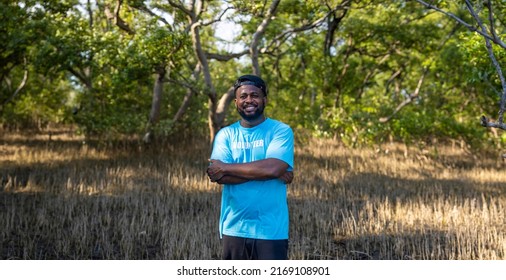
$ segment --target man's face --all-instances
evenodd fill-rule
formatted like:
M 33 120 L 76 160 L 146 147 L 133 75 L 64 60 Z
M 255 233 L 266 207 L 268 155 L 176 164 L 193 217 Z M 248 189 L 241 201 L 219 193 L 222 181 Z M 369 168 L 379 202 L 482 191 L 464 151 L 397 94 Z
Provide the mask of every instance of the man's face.
M 248 121 L 252 121 L 258 118 L 263 115 L 264 108 L 267 102 L 267 97 L 263 93 L 261 89 L 253 85 L 243 85 L 237 89 L 235 102 L 236 106 L 238 112 L 242 118 Z

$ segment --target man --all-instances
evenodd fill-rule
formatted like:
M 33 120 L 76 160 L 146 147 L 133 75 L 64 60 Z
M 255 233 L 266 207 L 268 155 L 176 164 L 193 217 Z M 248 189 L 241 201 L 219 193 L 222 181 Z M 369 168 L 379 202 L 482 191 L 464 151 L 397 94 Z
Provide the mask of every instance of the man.
M 264 117 L 264 109 L 267 103 L 267 88 L 265 82 L 259 77 L 252 75 L 243 75 L 234 84 L 236 108 L 241 118 L 238 122 L 223 128 L 216 135 L 207 174 L 212 182 L 216 182 L 223 185 L 219 230 L 223 243 L 223 259 L 288 259 L 288 237 L 289 223 L 286 185 L 292 182 L 293 178 L 294 142 L 292 129 L 287 125 L 279 121 Z

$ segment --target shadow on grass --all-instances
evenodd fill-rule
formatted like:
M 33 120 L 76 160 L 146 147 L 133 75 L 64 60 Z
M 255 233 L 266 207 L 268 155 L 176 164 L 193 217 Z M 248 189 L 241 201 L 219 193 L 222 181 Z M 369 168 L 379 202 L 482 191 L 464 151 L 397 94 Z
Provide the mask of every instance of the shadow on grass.
M 219 212 L 219 193 L 174 193 L 169 190 L 163 193 L 133 193 L 119 196 L 97 195 L 88 196 L 80 195 L 61 195 L 42 193 L 10 193 L 0 192 L 1 228 L 0 259 L 72 259 L 85 260 L 102 259 L 117 260 L 140 259 L 218 259 L 220 253 L 217 223 Z
M 455 179 L 450 180 L 429 178 L 421 179 L 410 179 L 396 178 L 376 173 L 360 173 L 347 176 L 341 181 L 337 183 L 319 178 L 314 185 L 308 184 L 289 186 L 297 190 L 310 189 L 307 195 L 289 196 L 291 232 L 291 250 L 295 259 L 388 259 L 394 260 L 411 259 L 481 259 L 485 258 L 502 259 L 506 257 L 506 253 L 499 243 L 492 239 L 500 237 L 504 228 L 498 221 L 489 223 L 483 222 L 488 233 L 478 231 L 475 224 L 462 224 L 460 229 L 449 228 L 443 231 L 434 226 L 439 223 L 435 217 L 430 224 L 421 224 L 413 226 L 419 230 L 404 228 L 393 230 L 400 222 L 395 220 L 378 222 L 380 209 L 388 201 L 394 209 L 396 204 L 403 205 L 426 205 L 432 210 L 442 207 L 444 203 L 448 203 L 449 207 L 462 207 L 467 203 L 474 204 L 476 211 L 491 211 L 503 208 L 497 202 L 506 199 L 506 191 L 504 181 L 481 186 L 475 182 Z M 381 231 L 379 234 L 364 233 L 368 231 Z M 431 212 L 419 215 L 427 215 L 429 221 Z M 502 215 L 492 211 L 490 215 Z
M 151 148 L 140 146 L 107 148 L 90 145 L 85 149 L 94 151 L 89 153 L 82 152 L 84 145 L 79 141 L 47 141 L 33 140 L 3 140 L 1 144 L 13 147 L 26 147 L 40 154 L 59 153 L 64 160 L 54 161 L 50 155 L 41 162 L 36 159 L 29 162 L 22 159 L 0 163 L 0 259 L 219 259 L 221 252 L 219 247 L 218 224 L 220 193 L 206 186 L 205 171 L 207 164 L 207 142 L 189 141 L 181 145 L 175 144 Z
M 84 155 L 79 157 L 71 156 L 80 153 L 83 147 L 82 141 L 48 141 L 31 139 L 27 141 L 2 141 L 2 145 L 29 147 L 44 152 L 58 152 L 69 155 L 69 160 L 39 162 L 29 163 L 23 160 L 0 163 L 0 258 L 5 259 L 219 259 L 221 255 L 218 227 L 220 200 L 219 188 L 198 188 L 208 182 L 205 173 L 209 148 L 206 141 L 191 140 L 149 148 L 133 143 L 113 148 L 88 145 L 102 154 L 102 159 Z M 297 155 L 297 160 L 308 162 L 308 170 L 301 170 L 290 189 L 289 203 L 291 223 L 290 255 L 292 259 L 419 259 L 458 258 L 464 254 L 458 250 L 474 250 L 469 247 L 459 247 L 458 236 L 452 231 L 438 231 L 426 226 L 427 231 L 374 234 L 356 234 L 340 235 L 338 228 L 344 224 L 344 219 L 357 220 L 368 204 L 387 201 L 405 204 L 421 201 L 428 204 L 437 200 L 461 201 L 475 199 L 479 204 L 483 197 L 505 197 L 504 182 L 482 185 L 462 179 L 443 180 L 432 178 L 430 173 L 423 174 L 422 179 L 397 178 L 372 172 L 348 173 L 339 180 L 317 177 L 313 171 L 317 169 L 348 170 L 351 162 L 364 161 L 359 157 L 315 157 L 308 155 Z M 478 163 L 456 157 L 447 160 L 465 169 L 475 167 Z M 78 186 L 92 186 L 95 192 L 81 192 Z M 478 256 L 478 253 L 468 252 L 466 256 Z

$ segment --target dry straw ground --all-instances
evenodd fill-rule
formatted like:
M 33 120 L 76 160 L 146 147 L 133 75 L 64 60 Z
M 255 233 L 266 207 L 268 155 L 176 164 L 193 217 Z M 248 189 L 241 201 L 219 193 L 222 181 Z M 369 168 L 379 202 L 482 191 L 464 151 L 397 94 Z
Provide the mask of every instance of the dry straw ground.
M 47 135 L 27 136 L 3 132 L 0 137 L 0 259 L 219 259 L 221 255 L 217 230 L 220 200 L 220 186 L 208 182 L 205 172 L 209 148 L 204 139 L 191 138 L 151 150 L 138 145 L 125 143 L 114 148 L 84 144 L 82 139 L 64 134 L 52 136 L 50 142 Z M 347 149 L 329 140 L 311 140 L 298 144 L 296 150 L 296 178 L 289 188 L 289 202 L 291 222 L 290 259 L 506 259 L 506 179 L 505 164 L 494 156 L 478 157 L 454 147 L 430 147 L 425 151 L 413 148 L 406 150 L 400 145 L 388 145 L 375 149 Z

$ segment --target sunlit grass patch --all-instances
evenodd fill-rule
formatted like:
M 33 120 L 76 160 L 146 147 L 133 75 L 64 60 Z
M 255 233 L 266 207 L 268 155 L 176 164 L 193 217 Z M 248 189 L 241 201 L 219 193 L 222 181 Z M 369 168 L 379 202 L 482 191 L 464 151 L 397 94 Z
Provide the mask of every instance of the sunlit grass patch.
M 50 139 L 44 136 L 30 137 L 16 135 L 0 139 L 0 258 L 5 259 L 220 259 L 221 247 L 218 232 L 218 220 L 222 187 L 208 181 L 205 171 L 210 150 L 207 140 L 196 138 L 150 147 L 134 142 L 117 147 L 95 145 L 69 135 Z M 348 149 L 330 140 L 314 140 L 296 146 L 295 181 L 287 188 L 290 211 L 290 259 L 506 259 L 506 177 L 501 159 L 473 155 L 453 146 L 434 147 L 424 150 L 397 144 L 386 144 L 378 148 Z

